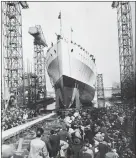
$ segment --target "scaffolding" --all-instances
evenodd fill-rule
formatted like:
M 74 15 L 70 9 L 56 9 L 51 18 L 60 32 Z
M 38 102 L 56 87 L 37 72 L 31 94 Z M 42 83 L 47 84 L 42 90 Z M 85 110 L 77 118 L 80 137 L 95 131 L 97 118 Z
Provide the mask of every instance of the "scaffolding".
M 38 45 L 34 45 L 34 55 L 35 53 L 34 58 L 34 67 L 35 73 L 38 77 L 38 90 L 43 97 L 44 99 L 46 95 L 46 79 L 45 64 L 45 59 L 44 52 L 43 48 L 45 47 Z
M 19 87 L 23 85 L 22 74 L 23 76 L 23 60 L 22 41 L 22 24 L 21 5 L 23 9 L 29 8 L 26 2 L 12 1 L 8 1 L 6 2 L 2 2 L 2 28 L 3 40 L 2 38 L 3 45 L 2 52 L 3 50 L 4 64 L 4 90 L 8 91 L 9 95 L 12 94 L 13 94 L 17 97 L 16 98 L 18 102 L 19 91 Z
M 32 68 L 31 68 L 29 60 L 27 60 L 27 73 L 26 71 L 23 75 L 24 87 L 23 85 L 24 89 L 24 105 L 27 107 L 31 107 L 32 104 L 36 103 L 37 97 L 38 97 L 37 92 L 38 83 L 37 79 L 38 77 L 32 72 Z
M 121 91 L 121 95 L 123 99 L 128 99 L 132 97 L 134 97 L 134 89 L 135 85 L 134 74 L 134 59 L 133 44 L 132 25 L 131 7 L 129 2 L 125 1 L 126 2 L 113 2 L 112 5 L 113 8 L 117 8 L 117 13 L 118 31 L 118 35 L 119 51 L 119 55 L 120 71 L 120 75 Z
M 45 62 L 45 58 L 44 47 L 48 46 L 47 45 L 40 25 L 36 25 L 38 26 L 32 27 L 29 28 L 29 32 L 34 38 L 34 71 L 36 75 L 38 78 L 38 88 L 37 86 L 38 92 L 39 94 L 41 99 L 44 99 L 46 96 L 46 77 Z
M 25 73 L 23 76 L 24 82 L 24 106 L 25 104 L 28 108 L 29 106 L 30 105 L 36 103 L 37 97 L 38 97 L 37 94 L 37 90 L 36 92 L 37 86 L 38 81 L 37 83 L 37 77 L 34 73 L 30 72 L 29 73 Z
M 103 79 L 103 75 L 102 74 L 98 74 L 97 77 L 97 97 L 98 107 L 105 107 L 105 99 L 104 92 Z

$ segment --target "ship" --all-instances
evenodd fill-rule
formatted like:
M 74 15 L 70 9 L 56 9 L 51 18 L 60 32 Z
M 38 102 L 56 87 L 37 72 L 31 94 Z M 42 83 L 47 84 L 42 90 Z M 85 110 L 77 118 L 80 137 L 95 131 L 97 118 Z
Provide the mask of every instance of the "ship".
M 49 77 L 52 84 L 54 88 L 56 97 L 56 109 L 80 108 L 82 106 L 87 105 L 92 106 L 92 101 L 94 97 L 95 93 L 96 83 L 96 66 L 94 56 L 79 45 L 77 43 L 73 41 L 69 41 L 65 39 L 59 35 L 57 35 L 57 40 L 56 44 L 52 44 L 52 46 L 47 50 L 46 55 L 46 66 Z

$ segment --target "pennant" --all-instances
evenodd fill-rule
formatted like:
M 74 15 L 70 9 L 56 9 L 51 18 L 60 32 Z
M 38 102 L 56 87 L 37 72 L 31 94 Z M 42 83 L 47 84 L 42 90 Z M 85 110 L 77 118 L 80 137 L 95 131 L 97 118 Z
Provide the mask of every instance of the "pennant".
M 58 18 L 59 19 L 61 19 L 61 13 L 60 11 Z

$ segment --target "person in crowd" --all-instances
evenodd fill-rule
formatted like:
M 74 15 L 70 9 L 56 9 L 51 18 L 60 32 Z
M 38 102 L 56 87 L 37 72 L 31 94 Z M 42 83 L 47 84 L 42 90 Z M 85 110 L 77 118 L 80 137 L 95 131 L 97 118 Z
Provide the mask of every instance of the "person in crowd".
M 90 140 L 86 139 L 83 146 L 79 152 L 79 158 L 94 158 L 94 153 L 92 149 L 90 148 L 93 146 L 90 146 L 89 141 Z
M 49 155 L 45 142 L 41 140 L 42 134 L 43 136 L 44 130 L 42 128 L 38 128 L 36 134 L 36 138 L 32 140 L 31 140 L 30 144 L 28 148 L 28 151 L 30 151 L 29 154 L 28 158 L 49 158 Z
M 25 113 L 23 114 L 23 118 L 25 121 L 29 118 L 28 117 L 27 113 Z
M 4 145 L 3 143 L 2 148 L 1 154 L 2 158 L 9 158 L 13 157 L 13 156 L 15 152 L 15 148 L 14 150 L 13 146 L 5 144 Z
M 100 131 L 102 133 L 107 133 L 107 129 L 104 122 L 102 120 L 101 124 Z
M 49 146 L 50 144 L 49 149 L 49 156 L 52 158 L 56 158 L 60 149 L 60 137 L 55 130 L 52 129 L 50 132 L 49 141 Z
M 88 125 L 85 129 L 85 135 L 84 139 L 88 139 L 90 144 L 92 144 L 93 139 L 93 135 L 91 125 Z
M 102 136 L 101 132 L 99 132 L 95 135 L 94 139 L 99 142 L 102 140 L 103 140 L 103 136 Z
M 66 130 L 65 127 L 62 127 L 58 133 L 58 134 L 60 138 L 60 147 L 61 145 L 60 153 L 60 157 L 65 157 L 67 153 L 67 150 L 69 146 L 70 141 L 71 143 L 71 138 L 69 134 Z M 68 142 L 69 140 L 69 144 Z
M 121 114 L 119 114 L 118 117 L 118 119 L 121 125 L 123 124 L 124 120 L 124 116 Z
M 105 155 L 105 158 L 119 158 L 119 156 L 116 151 L 116 149 L 110 148 L 109 149 L 109 153 L 108 151 Z
M 70 112 L 65 118 L 64 121 L 68 128 L 69 126 L 70 128 L 71 121 L 72 123 L 71 116 L 72 116 Z
M 101 140 L 98 141 L 100 141 L 98 147 L 100 154 L 100 158 L 105 158 L 105 155 L 108 151 L 108 144 L 105 140 L 104 142 L 104 137 L 102 137 Z

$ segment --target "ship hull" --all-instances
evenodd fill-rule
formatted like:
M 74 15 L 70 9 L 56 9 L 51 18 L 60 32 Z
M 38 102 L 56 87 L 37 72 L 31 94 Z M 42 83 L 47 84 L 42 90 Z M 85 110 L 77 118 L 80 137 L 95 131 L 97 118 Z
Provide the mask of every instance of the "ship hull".
M 95 89 L 93 87 L 89 86 L 88 85 L 84 83 L 67 76 L 63 75 L 57 82 L 54 87 L 55 89 L 57 105 L 57 108 L 76 108 L 77 101 L 79 106 L 88 105 L 92 105 L 91 101 L 93 100 L 95 93 Z M 76 98 L 77 95 L 77 100 Z
M 85 54 L 83 57 L 83 53 L 80 48 L 76 48 L 72 46 L 63 41 L 58 41 L 57 44 L 52 47 L 47 53 L 46 62 L 46 66 L 51 82 L 54 87 L 56 95 L 56 104 L 57 108 L 68 108 L 73 107 L 73 104 L 79 105 L 83 105 L 87 104 L 91 105 L 91 101 L 93 100 L 95 92 L 95 88 L 96 76 L 95 66 L 94 62 L 90 59 L 89 55 Z M 74 51 L 70 51 L 73 49 L 74 48 Z

